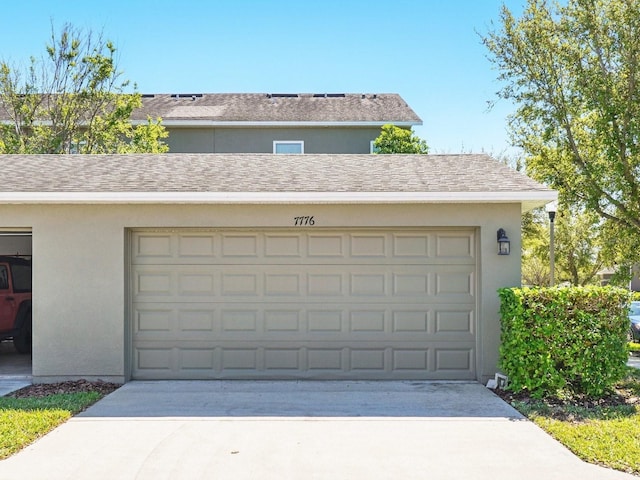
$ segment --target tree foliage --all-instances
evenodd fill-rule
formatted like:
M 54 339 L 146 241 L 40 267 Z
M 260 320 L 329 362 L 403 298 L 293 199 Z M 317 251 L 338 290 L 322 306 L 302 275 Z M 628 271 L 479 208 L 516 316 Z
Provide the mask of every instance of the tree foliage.
M 140 93 L 125 93 L 130 83 L 121 79 L 122 74 L 117 70 L 116 49 L 113 43 L 89 31 L 84 31 L 67 24 L 58 34 L 52 27 L 51 36 L 44 56 L 38 60 L 32 56 L 26 69 L 13 67 L 6 61 L 0 62 L 0 111 L 11 120 L 0 126 L 0 153 L 110 153 L 163 152 L 169 150 L 162 140 L 167 134 L 159 119 L 148 119 L 146 123 L 134 126 L 130 120 L 133 110 L 142 106 Z
M 597 284 L 599 280 L 598 273 L 604 266 L 602 251 L 603 247 L 601 221 L 595 213 L 570 211 L 566 206 L 562 205 L 555 218 L 555 265 L 554 276 L 557 284 L 567 284 L 578 286 Z M 522 281 L 524 285 L 535 286 L 550 286 L 550 225 L 548 215 L 542 208 L 528 216 L 529 220 L 523 224 Z
M 640 6 L 636 0 L 568 0 L 562 5 L 544 0 L 529 0 L 521 17 L 516 19 L 506 7 L 502 8 L 500 29 L 490 32 L 483 40 L 490 53 L 490 58 L 499 71 L 499 78 L 504 84 L 498 95 L 516 102 L 517 110 L 512 116 L 510 124 L 514 142 L 523 148 L 527 156 L 528 173 L 559 190 L 563 201 L 579 211 L 584 209 L 597 213 L 617 238 L 631 239 L 640 237 L 640 41 Z M 620 261 L 631 263 L 640 260 L 640 250 L 615 248 L 602 250 Z
M 374 140 L 374 145 L 376 149 L 376 153 L 385 154 L 427 154 L 429 149 L 427 143 L 414 134 L 412 130 L 402 128 L 389 124 L 382 126 L 381 134 Z

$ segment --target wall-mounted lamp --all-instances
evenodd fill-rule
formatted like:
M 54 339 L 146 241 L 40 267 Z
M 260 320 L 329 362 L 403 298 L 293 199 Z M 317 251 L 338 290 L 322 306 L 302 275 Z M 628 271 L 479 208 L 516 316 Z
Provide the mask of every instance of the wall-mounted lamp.
M 501 227 L 497 232 L 498 251 L 498 255 L 510 255 L 510 241 L 506 234 L 505 230 Z

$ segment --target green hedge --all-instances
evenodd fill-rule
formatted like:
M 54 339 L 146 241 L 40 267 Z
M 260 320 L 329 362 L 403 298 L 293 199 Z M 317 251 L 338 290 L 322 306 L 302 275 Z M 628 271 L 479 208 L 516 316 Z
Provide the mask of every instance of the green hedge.
M 626 290 L 608 287 L 570 287 L 566 288 L 507 288 L 499 290 L 501 302 L 501 327 L 500 368 L 509 378 L 509 389 L 516 392 L 527 390 L 530 395 L 537 398 L 570 394 L 585 394 L 591 397 L 600 397 L 610 391 L 614 383 L 624 377 L 628 358 L 626 337 L 629 326 L 627 313 L 630 294 Z

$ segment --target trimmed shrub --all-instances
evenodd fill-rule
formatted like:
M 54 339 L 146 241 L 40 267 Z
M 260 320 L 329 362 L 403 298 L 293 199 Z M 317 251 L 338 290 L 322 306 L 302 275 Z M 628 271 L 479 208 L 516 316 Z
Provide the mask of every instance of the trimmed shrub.
M 564 288 L 507 288 L 499 290 L 501 302 L 501 329 L 500 368 L 509 378 L 510 390 L 517 392 L 524 390 L 536 398 L 578 394 L 593 397 L 601 397 L 610 391 L 614 383 L 623 378 L 626 371 L 627 352 L 626 337 L 629 326 L 628 313 L 629 292 L 619 288 L 603 287 L 568 287 Z

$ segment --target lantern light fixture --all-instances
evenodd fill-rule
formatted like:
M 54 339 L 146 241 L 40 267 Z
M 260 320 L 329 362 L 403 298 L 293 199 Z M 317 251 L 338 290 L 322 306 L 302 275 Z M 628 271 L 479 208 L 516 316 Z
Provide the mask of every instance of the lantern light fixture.
M 501 227 L 497 232 L 498 255 L 510 255 L 510 241 L 506 234 L 505 230 Z

